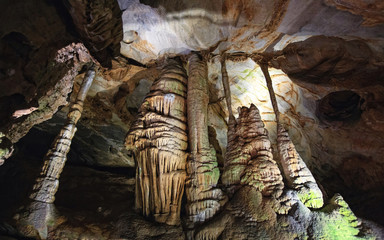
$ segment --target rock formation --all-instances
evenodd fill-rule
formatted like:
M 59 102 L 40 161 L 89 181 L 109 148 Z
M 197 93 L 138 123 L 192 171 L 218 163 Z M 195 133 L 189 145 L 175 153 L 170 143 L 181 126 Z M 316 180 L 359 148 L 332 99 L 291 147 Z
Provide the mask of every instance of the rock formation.
M 119 52 L 120 42 L 123 38 L 122 27 L 122 22 L 120 16 L 120 10 L 117 1 L 90 1 L 66 0 L 65 4 L 76 28 L 83 41 L 87 43 L 86 46 L 100 63 L 104 66 L 111 67 L 111 58 L 118 56 Z
M 196 223 L 201 223 L 213 217 L 221 208 L 225 203 L 227 199 L 221 189 L 217 187 L 218 182 L 220 175 L 214 148 L 210 145 L 208 135 L 207 117 L 208 101 L 209 101 L 207 79 L 207 66 L 205 61 L 200 59 L 200 56 L 194 53 L 188 59 L 189 68 L 188 73 L 188 91 L 187 102 L 190 155 L 188 160 L 187 169 L 188 176 L 186 184 L 187 207 L 187 212 L 188 220 L 191 222 L 192 226 Z
M 129 150 L 132 150 L 136 161 L 136 195 L 135 206 L 141 211 L 144 216 L 153 217 L 155 221 L 172 225 L 176 225 L 180 224 L 180 218 L 181 202 L 184 191 L 184 187 L 186 176 L 186 160 L 188 155 L 186 151 L 188 146 L 186 113 L 187 80 L 185 71 L 178 60 L 170 59 L 164 66 L 159 78 L 153 84 L 149 93 L 140 107 L 138 117 L 136 121 L 133 125 L 126 139 L 126 145 Z
M 59 185 L 59 178 L 64 168 L 67 159 L 67 155 L 70 149 L 71 142 L 76 132 L 76 124 L 80 118 L 83 110 L 83 106 L 85 98 L 95 76 L 95 70 L 93 69 L 88 71 L 75 100 L 68 113 L 67 117 L 67 121 L 54 141 L 51 147 L 45 157 L 43 166 L 39 176 L 36 181 L 33 187 L 32 192 L 29 197 L 32 201 L 25 210 L 22 210 L 20 214 L 16 215 L 20 222 L 19 229 L 25 236 L 37 236 L 43 239 L 47 238 L 48 231 L 47 228 L 50 222 L 54 222 L 55 208 L 53 204 Z
M 67 0 L 25 1 L 3 0 L 0 4 L 0 205 L 0 239 L 44 238 L 49 239 L 178 239 L 384 239 L 384 229 L 377 224 L 384 224 L 384 139 L 384 17 L 382 0 L 214 0 Z M 87 95 L 74 138 L 75 126 L 70 124 L 60 132 L 61 137 L 54 140 L 63 125 L 90 62 L 98 65 L 98 72 Z M 43 157 L 53 140 L 55 149 L 45 159 L 53 160 L 39 176 Z M 60 174 L 65 160 L 64 153 L 68 152 L 65 170 Z M 78 110 L 71 117 L 77 119 Z
M 226 186 L 231 187 L 240 185 L 251 185 L 266 196 L 272 195 L 278 197 L 281 195 L 283 187 L 282 177 L 276 163 L 273 159 L 271 144 L 269 139 L 267 130 L 265 129 L 258 110 L 254 104 L 249 108 L 244 107 L 239 110 L 239 117 L 234 125 L 229 125 L 228 136 L 228 146 L 225 158 L 225 163 L 222 181 Z
M 76 124 L 80 118 L 83 110 L 83 106 L 85 98 L 95 76 L 95 69 L 90 69 L 87 74 L 78 93 L 75 101 L 71 107 L 67 116 L 67 122 L 54 141 L 44 160 L 44 164 L 41 172 L 33 188 L 33 191 L 30 196 L 30 200 L 48 203 L 54 203 L 55 195 L 58 189 L 60 175 L 64 167 L 70 147 L 71 143 L 76 131 Z
M 283 169 L 284 175 L 287 181 L 288 186 L 298 191 L 298 197 L 307 207 L 314 208 L 321 208 L 323 205 L 323 196 L 312 174 L 301 157 L 296 150 L 295 146 L 290 139 L 287 130 L 282 125 L 279 120 L 279 110 L 271 79 L 268 70 L 268 66 L 262 63 L 260 65 L 266 80 L 269 92 L 276 118 L 277 128 L 277 143 L 280 160 L 280 163 Z
M 4 132 L 7 137 L 14 143 L 24 136 L 33 126 L 51 118 L 56 111 L 62 106 L 68 103 L 67 100 L 69 93 L 72 91 L 75 77 L 84 65 L 94 60 L 84 45 L 79 43 L 80 44 L 71 44 L 61 49 L 59 49 L 53 59 L 49 59 L 45 70 L 40 73 L 42 85 L 39 91 L 36 95 L 41 97 L 37 101 L 38 106 L 36 110 L 26 114 L 25 119 L 15 119 L 6 126 Z

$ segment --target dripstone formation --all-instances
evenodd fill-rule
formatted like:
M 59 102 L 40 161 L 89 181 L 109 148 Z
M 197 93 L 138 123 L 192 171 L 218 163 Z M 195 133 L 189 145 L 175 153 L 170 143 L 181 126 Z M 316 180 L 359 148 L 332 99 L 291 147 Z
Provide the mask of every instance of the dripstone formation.
M 210 146 L 208 135 L 207 114 L 208 102 L 209 98 L 207 80 L 207 66 L 205 61 L 201 60 L 197 54 L 192 54 L 188 60 L 189 65 L 188 92 L 187 102 L 189 135 L 190 155 L 188 165 L 188 174 L 186 194 L 188 202 L 186 207 L 189 221 L 193 223 L 201 223 L 213 217 L 220 209 L 226 201 L 226 197 L 217 185 L 220 175 L 216 157 L 215 149 Z
M 0 0 L 0 209 L 0 239 L 61 239 L 188 240 L 276 239 L 291 240 L 305 240 L 384 239 L 384 193 L 384 0 L 308 0 L 304 1 L 262 0 L 70 0 L 23 1 Z
M 184 192 L 184 188 L 186 176 L 186 166 L 188 141 L 187 132 L 186 104 L 187 88 L 187 79 L 185 71 L 179 61 L 175 60 L 168 60 L 164 66 L 159 79 L 154 82 L 149 93 L 140 108 L 138 118 L 132 127 L 126 139 L 126 145 L 128 149 L 133 151 L 136 161 L 136 198 L 135 203 L 136 207 L 142 211 L 143 215 L 153 217 L 156 221 L 173 225 L 180 224 L 180 213 L 182 196 Z

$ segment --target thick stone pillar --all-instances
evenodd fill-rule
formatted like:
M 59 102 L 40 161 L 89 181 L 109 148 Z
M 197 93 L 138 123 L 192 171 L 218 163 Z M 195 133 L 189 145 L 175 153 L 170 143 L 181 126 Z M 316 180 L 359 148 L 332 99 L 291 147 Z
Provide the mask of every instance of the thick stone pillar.
M 189 58 L 188 98 L 187 96 L 188 112 L 189 140 L 190 148 L 190 155 L 187 166 L 188 176 L 186 186 L 187 202 L 187 211 L 188 219 L 192 224 L 201 223 L 214 216 L 221 208 L 228 199 L 217 186 L 220 174 L 217 162 L 215 150 L 209 145 L 207 118 L 208 114 L 208 105 L 209 101 L 207 75 L 207 66 L 206 62 L 201 60 L 199 55 L 193 53 Z
M 186 111 L 187 79 L 185 71 L 179 61 L 169 59 L 164 67 L 159 79 L 154 82 L 149 93 L 140 108 L 138 118 L 132 126 L 130 131 L 126 139 L 126 146 L 128 150 L 132 150 L 134 154 L 136 163 L 136 191 L 135 202 L 136 208 L 141 210 L 143 215 L 148 217 L 152 217 L 155 221 L 172 225 L 176 225 L 180 224 L 180 213 L 182 196 L 184 192 L 184 188 L 186 176 L 185 170 L 186 166 L 188 140 L 187 136 Z

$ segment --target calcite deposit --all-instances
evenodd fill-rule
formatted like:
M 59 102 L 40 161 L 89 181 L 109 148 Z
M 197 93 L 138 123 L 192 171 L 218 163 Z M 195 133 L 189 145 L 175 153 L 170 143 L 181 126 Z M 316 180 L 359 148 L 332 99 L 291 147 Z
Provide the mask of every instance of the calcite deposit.
M 149 93 L 140 107 L 138 118 L 131 128 L 125 143 L 128 149 L 133 151 L 136 161 L 136 199 L 135 204 L 137 208 L 141 210 L 144 216 L 153 217 L 157 222 L 166 223 L 172 225 L 180 225 L 180 219 L 181 202 L 186 178 L 186 168 L 188 140 L 187 133 L 186 105 L 187 89 L 187 79 L 185 71 L 179 60 L 169 60 L 165 64 L 160 75 L 159 79 L 155 80 Z
M 213 217 L 221 208 L 228 199 L 221 189 L 217 186 L 220 174 L 216 157 L 215 149 L 209 144 L 207 118 L 208 105 L 209 95 L 208 97 L 207 67 L 206 62 L 198 55 L 194 53 L 188 58 L 189 69 L 187 105 L 188 117 L 189 136 L 190 154 L 187 167 L 188 177 L 186 184 L 187 208 L 188 219 L 192 225 L 196 223 L 201 223 Z
M 20 1 L 2 0 L 0 4 L 0 207 L 0 239 L 263 239 L 384 239 L 384 177 L 384 113 L 384 31 L 383 4 L 377 0 L 146 0 L 90 0 Z M 88 69 L 93 63 L 96 73 L 88 92 L 82 87 L 83 79 L 89 79 Z

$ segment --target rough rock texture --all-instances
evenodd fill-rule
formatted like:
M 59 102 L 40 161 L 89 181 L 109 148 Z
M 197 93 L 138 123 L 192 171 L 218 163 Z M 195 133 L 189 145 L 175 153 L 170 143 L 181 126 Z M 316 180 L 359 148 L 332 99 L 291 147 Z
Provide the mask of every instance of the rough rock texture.
M 12 155 L 14 148 L 13 149 L 12 143 L 8 138 L 4 136 L 4 134 L 0 132 L 0 167 L 4 162 L 4 161 Z
M 176 225 L 180 224 L 180 218 L 181 202 L 184 191 L 184 185 L 186 177 L 186 160 L 188 155 L 186 151 L 188 146 L 186 115 L 186 110 L 187 80 L 185 71 L 178 60 L 169 60 L 164 66 L 159 78 L 153 84 L 150 92 L 145 99 L 140 108 L 138 118 L 131 128 L 126 140 L 127 149 L 132 150 L 136 160 L 136 207 L 141 210 L 144 216 L 153 217 L 155 221 L 172 225 Z
M 123 30 L 124 34 L 121 51 L 123 55 L 145 64 L 154 60 L 159 57 L 209 49 L 218 54 L 224 52 L 243 52 L 248 53 L 269 51 L 269 49 L 281 50 L 291 42 L 301 41 L 313 35 L 338 36 L 374 38 L 383 37 L 383 23 L 375 26 L 362 26 L 363 19 L 362 14 L 365 18 L 369 15 L 373 19 L 381 19 L 382 15 L 380 11 L 382 4 L 376 3 L 372 4 L 362 1 L 354 1 L 345 6 L 344 1 L 325 1 L 311 0 L 304 3 L 299 0 L 290 1 L 272 0 L 262 0 L 240 1 L 220 0 L 213 2 L 200 0 L 190 1 L 178 0 L 134 1 L 119 0 L 120 7 L 123 12 Z M 333 5 L 342 6 L 360 13 L 358 15 L 354 15 L 344 10 L 340 11 Z
M 92 180 L 84 181 L 81 170 L 69 167 L 72 180 L 60 185 L 71 189 L 63 195 L 74 197 L 62 201 L 66 206 L 61 214 L 73 217 L 59 228 L 50 228 L 48 235 L 53 239 L 101 239 L 126 238 L 130 239 L 171 238 L 183 238 L 183 228 L 156 223 L 133 212 L 134 198 L 132 190 L 134 182 L 116 187 L 105 174 L 109 167 L 129 167 L 130 173 L 123 173 L 133 177 L 134 157 L 124 148 L 124 138 L 136 116 L 144 97 L 159 73 L 151 64 L 176 55 L 187 55 L 192 51 L 201 51 L 207 57 L 208 73 L 207 89 L 209 94 L 207 119 L 209 144 L 214 148 L 219 171 L 223 170 L 227 144 L 227 120 L 231 115 L 228 107 L 235 108 L 256 104 L 265 127 L 268 131 L 274 156 L 278 156 L 276 119 L 283 124 L 296 151 L 302 158 L 323 191 L 325 208 L 311 210 L 300 201 L 298 192 L 287 184 L 280 197 L 266 196 L 250 185 L 239 185 L 239 189 L 229 194 L 232 198 L 214 217 L 195 228 L 193 235 L 197 238 L 242 239 L 347 239 L 368 236 L 372 224 L 364 219 L 359 227 L 342 204 L 328 198 L 339 192 L 357 216 L 383 223 L 384 179 L 383 102 L 384 30 L 381 1 L 371 0 L 289 0 L 220 0 L 214 1 L 192 0 L 118 0 L 122 15 L 124 33 L 120 57 L 110 60 L 116 45 L 121 39 L 116 32 L 120 19 L 115 1 L 36 1 L 32 0 L 16 1 L 2 0 L 1 4 L 0 49 L 0 126 L 2 133 L 9 123 L 22 122 L 40 110 L 38 100 L 48 92 L 44 86 L 55 86 L 59 78 L 54 74 L 64 75 L 65 70 L 47 68 L 58 49 L 80 39 L 104 65 L 111 63 L 111 69 L 102 69 L 90 91 L 84 106 L 83 120 L 79 122 L 77 135 L 73 140 L 68 163 L 82 164 L 100 168 L 104 173 L 90 175 Z M 0 182 L 1 193 L 0 216 L 13 209 L 16 201 L 9 193 L 17 193 L 23 199 L 22 190 L 37 177 L 27 179 L 16 173 L 28 163 L 29 158 L 18 159 L 11 157 L 0 168 L 0 175 L 7 172 Z M 35 151 L 47 152 L 48 146 L 42 147 L 42 142 L 51 142 L 56 132 L 53 128 L 65 118 L 66 106 L 52 119 L 31 129 L 30 134 L 20 140 L 24 145 L 15 145 L 14 155 L 24 150 L 27 156 Z M 253 60 L 261 60 L 270 66 L 269 70 L 281 114 L 276 118 L 261 71 Z M 125 206 L 127 210 L 117 223 L 118 214 L 108 214 L 109 209 L 122 213 Z M 41 162 L 25 171 L 26 175 L 40 169 Z M 223 91 L 227 79 L 229 84 L 231 103 L 226 103 L 229 91 Z M 225 61 L 226 75 L 220 64 L 223 54 L 229 54 Z M 104 181 L 103 188 L 92 187 L 92 183 Z M 182 202 L 181 217 L 186 216 L 184 205 L 187 199 Z M 217 187 L 226 190 L 219 179 Z M 78 91 L 78 76 L 73 91 Z M 49 70 L 53 77 L 43 77 Z M 127 198 L 119 197 L 119 193 L 128 194 Z M 0 231 L 8 228 L 0 224 Z M 83 192 L 87 199 L 80 200 Z M 82 188 L 83 181 L 90 184 Z M 41 211 L 42 216 L 50 212 Z
M 65 4 L 72 19 L 78 33 L 90 51 L 101 64 L 106 67 L 111 67 L 111 58 L 118 56 L 120 43 L 123 37 L 122 30 L 122 22 L 120 16 L 121 13 L 117 1 L 107 1 L 103 0 L 91 1 L 69 0 L 64 0 Z
M 307 82 L 326 84 L 330 84 L 338 86 L 347 86 L 351 88 L 361 87 L 380 83 L 384 73 L 381 54 L 383 53 L 372 50 L 368 44 L 360 40 L 346 40 L 336 37 L 314 36 L 302 42 L 292 43 L 287 46 L 280 52 L 276 52 L 271 60 L 271 63 L 273 67 L 282 69 L 289 77 Z M 362 78 L 369 78 L 371 81 L 357 81 Z
M 70 147 L 71 143 L 76 131 L 76 125 L 82 114 L 84 101 L 95 76 L 95 69 L 90 69 L 85 77 L 81 87 L 74 102 L 69 111 L 67 117 L 67 122 L 58 135 L 53 143 L 44 160 L 44 164 L 41 173 L 34 186 L 32 194 L 30 195 L 30 199 L 45 203 L 53 203 L 55 198 L 55 194 L 58 188 L 59 180 L 60 175 L 64 167 Z
M 359 15 L 363 16 L 364 20 L 363 25 L 370 26 L 382 23 L 384 22 L 384 3 L 378 0 L 374 1 L 354 0 L 355 1 L 335 0 L 326 0 L 325 3 L 329 5 L 334 6 L 339 9 L 342 10 L 351 12 L 352 14 Z
M 58 50 L 56 56 L 47 63 L 47 68 L 41 74 L 42 81 L 44 85 L 40 86 L 38 96 L 42 96 L 37 101 L 38 109 L 23 118 L 20 118 L 10 122 L 4 131 L 6 136 L 14 143 L 18 141 L 22 137 L 36 124 L 40 123 L 52 117 L 59 107 L 67 104 L 68 95 L 72 90 L 74 79 L 83 66 L 93 60 L 88 51 L 82 44 L 72 44 L 62 49 Z
M 234 174 L 238 174 L 255 180 L 252 184 L 244 184 L 239 186 L 238 181 L 231 182 L 237 187 L 232 192 L 230 200 L 221 213 L 213 217 L 211 221 L 197 229 L 192 236 L 193 239 L 298 239 L 362 239 L 374 237 L 372 233 L 364 230 L 348 205 L 340 195 L 336 194 L 329 202 L 327 206 L 320 210 L 309 210 L 303 203 L 308 203 L 308 199 L 301 197 L 301 187 L 294 190 L 287 189 L 282 193 L 284 186 L 280 172 L 275 162 L 270 161 L 269 165 L 275 166 L 272 171 L 267 167 L 254 168 L 250 171 L 243 174 L 235 168 L 224 168 L 227 173 L 232 170 Z M 249 109 L 244 107 L 239 114 L 238 124 L 246 122 L 245 127 L 237 129 L 241 136 L 247 135 L 247 142 L 251 142 L 260 143 L 260 139 L 269 140 L 256 108 L 253 104 Z M 238 146 L 241 139 L 234 140 L 230 131 L 229 136 L 227 157 L 231 157 L 230 150 L 241 149 L 244 153 L 248 149 L 253 155 L 261 154 L 264 159 L 267 155 L 271 158 L 270 148 L 251 148 L 247 145 Z M 265 191 L 263 180 L 270 180 L 277 189 L 274 194 L 269 194 L 274 191 Z M 297 166 L 297 162 L 288 161 L 284 167 L 292 169 Z M 310 175 L 309 186 L 314 178 L 304 164 L 305 171 Z M 320 208 L 322 204 L 322 199 L 320 204 L 316 204 L 315 200 L 310 207 Z M 248 127 L 258 125 L 258 133 Z M 287 135 L 284 135 L 285 139 L 279 139 L 281 143 L 285 143 Z M 307 180 L 306 176 L 300 176 L 302 180 Z M 280 176 L 279 180 L 275 180 L 274 176 Z M 262 159 L 255 158 L 251 163 Z M 234 130 L 230 124 L 229 131 Z M 246 154 L 239 154 L 239 156 L 246 156 Z M 260 180 L 259 176 L 266 177 Z M 283 149 L 286 153 L 289 149 Z M 292 149 L 293 144 L 289 141 Z M 266 144 L 258 144 L 262 146 Z
M 221 208 L 225 203 L 227 198 L 222 191 L 217 185 L 220 175 L 214 148 L 209 143 L 207 119 L 209 98 L 208 94 L 207 71 L 207 66 L 205 61 L 200 59 L 200 55 L 192 54 L 188 60 L 189 67 L 187 104 L 188 106 L 188 123 L 189 133 L 188 137 L 190 149 L 190 154 L 187 169 L 188 176 L 186 184 L 187 207 L 187 216 L 192 226 L 196 223 L 201 223 L 213 217 Z

